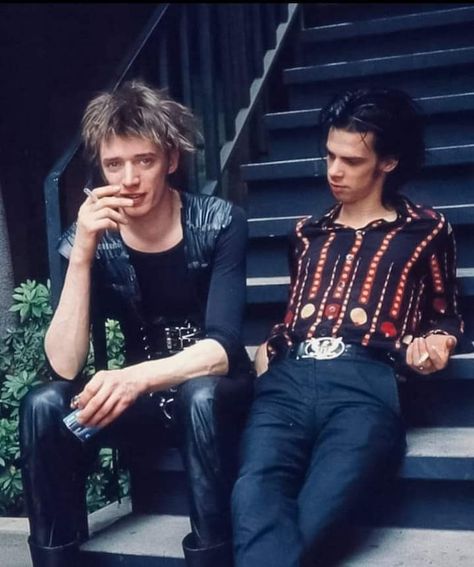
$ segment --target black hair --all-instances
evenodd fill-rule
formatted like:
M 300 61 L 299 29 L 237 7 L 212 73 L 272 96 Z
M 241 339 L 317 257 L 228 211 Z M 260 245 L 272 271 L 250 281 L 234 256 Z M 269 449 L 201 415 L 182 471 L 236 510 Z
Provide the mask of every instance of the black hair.
M 425 151 L 423 119 L 417 105 L 407 93 L 395 89 L 365 88 L 366 89 L 350 90 L 336 96 L 321 110 L 320 117 L 321 134 L 327 139 L 330 128 L 334 128 L 362 134 L 372 132 L 374 136 L 374 150 L 379 158 L 395 157 L 399 161 L 394 170 L 387 175 L 382 197 L 385 203 L 392 201 L 400 187 L 417 174 L 423 164 Z

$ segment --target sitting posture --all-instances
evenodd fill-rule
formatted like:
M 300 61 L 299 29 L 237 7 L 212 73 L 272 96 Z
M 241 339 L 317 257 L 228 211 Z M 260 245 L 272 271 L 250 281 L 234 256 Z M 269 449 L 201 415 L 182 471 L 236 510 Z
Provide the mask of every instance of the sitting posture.
M 424 376 L 444 368 L 462 335 L 463 325 L 457 306 L 455 252 L 452 229 L 444 217 L 429 207 L 416 205 L 397 192 L 422 165 L 424 146 L 421 119 L 411 98 L 398 90 L 362 89 L 338 95 L 321 112 L 322 135 L 326 145 L 327 181 L 337 203 L 320 218 L 301 218 L 290 240 L 290 296 L 283 322 L 273 328 L 266 343 L 257 351 L 255 397 L 242 441 L 241 465 L 232 496 L 235 556 L 237 567 L 293 567 L 318 564 L 328 539 L 349 515 L 363 506 L 378 481 L 395 472 L 405 451 L 405 434 L 400 415 L 396 373 L 400 364 Z
M 127 82 L 115 92 L 102 93 L 89 102 L 82 121 L 82 137 L 89 156 L 98 163 L 105 185 L 84 191 L 88 194 L 80 208 L 76 223 L 62 236 L 58 251 L 69 260 L 61 297 L 45 339 L 45 349 L 54 381 L 31 390 L 21 406 L 20 425 L 23 479 L 31 531 L 29 542 L 34 567 L 71 567 L 77 564 L 78 546 L 87 535 L 84 485 L 89 466 L 102 445 L 121 448 L 125 454 L 142 455 L 175 441 L 181 449 L 190 497 L 191 533 L 182 541 L 187 562 L 191 566 L 230 565 L 232 561 L 230 510 L 231 468 L 226 451 L 236 446 L 237 432 L 252 394 L 252 368 L 239 336 L 245 300 L 245 254 L 247 238 L 246 220 L 242 210 L 218 198 L 195 195 L 178 190 L 171 181 L 185 154 L 194 151 L 195 121 L 189 109 L 141 82 Z M 90 324 L 110 317 L 120 322 L 125 338 L 126 363 L 123 369 L 97 371 L 86 385 L 81 375 L 89 350 Z M 77 432 L 86 427 L 95 434 L 85 441 L 78 440 L 62 421 L 75 408 L 79 410 L 72 428 Z

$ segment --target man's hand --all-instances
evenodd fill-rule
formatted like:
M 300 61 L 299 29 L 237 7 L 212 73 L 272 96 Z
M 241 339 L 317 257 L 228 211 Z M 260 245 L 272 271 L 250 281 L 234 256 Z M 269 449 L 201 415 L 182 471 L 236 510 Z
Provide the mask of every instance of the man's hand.
M 81 410 L 78 415 L 78 421 L 85 426 L 104 427 L 109 424 L 122 414 L 127 408 L 131 406 L 144 391 L 143 384 L 131 375 L 126 368 L 121 370 L 100 371 L 92 378 L 81 393 L 74 398 L 72 405 Z
M 268 370 L 268 366 L 269 362 L 267 352 L 267 343 L 265 342 L 259 346 L 256 352 L 254 360 L 254 365 L 257 377 L 261 375 Z
M 120 186 L 110 185 L 94 189 L 81 206 L 78 214 L 76 235 L 72 254 L 74 258 L 88 262 L 92 262 L 99 239 L 104 230 L 117 230 L 121 224 L 127 224 L 128 222 L 122 208 L 133 207 L 133 201 L 132 199 L 119 196 Z
M 427 375 L 445 368 L 448 362 L 449 358 L 457 343 L 457 339 L 451 335 L 430 335 L 425 338 L 419 337 L 414 339 L 407 349 L 406 358 L 407 365 L 416 372 L 423 375 Z

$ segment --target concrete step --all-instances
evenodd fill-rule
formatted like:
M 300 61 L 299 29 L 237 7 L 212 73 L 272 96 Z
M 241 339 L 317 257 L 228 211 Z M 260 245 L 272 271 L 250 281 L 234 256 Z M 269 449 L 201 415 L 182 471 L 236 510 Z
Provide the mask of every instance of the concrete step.
M 325 160 L 321 157 L 304 159 L 296 159 L 245 164 L 241 166 L 242 175 L 246 181 L 250 181 L 266 179 L 288 179 L 300 177 L 325 177 L 326 173 L 326 165 Z M 441 147 L 431 147 L 426 150 L 425 168 L 435 168 L 436 167 L 463 164 L 471 164 L 474 157 L 474 144 L 465 144 L 465 145 Z
M 298 220 L 303 217 L 322 214 L 324 210 L 316 211 L 307 210 L 305 214 L 292 216 L 278 217 L 270 217 L 248 218 L 250 239 L 286 238 L 294 228 Z M 445 215 L 453 227 L 470 226 L 474 224 L 474 203 L 463 203 L 455 205 L 434 205 L 433 208 Z
M 338 559 L 330 562 L 331 567 L 444 567 L 452 565 L 470 567 L 474 564 L 474 532 L 466 530 L 453 531 L 449 530 L 393 528 L 365 528 L 358 530 L 358 535 L 350 539 L 348 544 L 341 543 L 345 548 L 343 552 L 338 549 Z M 118 523 L 82 546 L 81 563 L 86 567 L 113 567 L 125 564 L 129 567 L 170 567 L 185 566 L 180 543 L 188 530 L 188 519 L 183 517 L 163 516 L 131 516 Z
M 248 200 L 248 218 L 264 218 L 304 216 L 310 211 L 315 215 L 320 214 L 335 203 L 327 185 L 325 160 L 316 157 L 304 159 L 295 159 L 248 164 L 241 166 L 242 176 L 246 181 L 249 189 Z M 427 153 L 424 167 L 418 177 L 402 188 L 402 192 L 416 203 L 425 203 L 445 208 L 451 207 L 450 214 L 465 216 L 465 210 L 461 214 L 462 205 L 473 205 L 472 187 L 474 182 L 474 144 L 467 145 L 430 148 Z
M 472 126 L 474 122 L 474 93 L 457 93 L 457 94 L 435 97 L 429 97 L 417 99 L 426 121 L 425 134 L 425 142 L 428 147 L 432 147 L 464 145 L 474 141 L 474 132 Z M 269 145 L 269 161 L 311 158 L 318 157 L 322 151 L 319 124 L 320 109 L 308 109 L 304 110 L 273 113 L 265 115 L 265 124 L 268 131 Z
M 288 292 L 289 276 L 253 277 L 247 278 L 247 303 L 279 303 L 288 301 Z M 474 268 L 465 268 L 468 275 L 464 275 L 462 270 L 458 270 L 458 283 L 460 290 L 460 294 L 465 297 L 474 297 Z M 258 263 L 259 258 L 256 258 L 255 263 Z M 268 263 L 273 263 L 270 258 Z
M 434 10 L 429 12 L 421 11 L 409 14 L 358 21 L 346 21 L 314 27 L 304 30 L 301 40 L 306 43 L 320 43 L 344 39 L 355 38 L 359 39 L 364 36 L 375 36 L 413 29 L 417 30 L 429 28 L 435 28 L 474 21 L 474 8 L 468 6 L 439 10 Z
M 119 520 L 113 525 L 83 544 L 81 548 L 81 564 L 85 567 L 111 567 L 125 564 L 129 567 L 176 567 L 185 565 L 181 543 L 183 538 L 190 530 L 189 518 L 185 516 L 131 514 Z
M 471 64 L 474 59 L 474 47 L 469 47 L 412 53 L 408 55 L 395 55 L 384 57 L 375 57 L 349 62 L 344 61 L 320 65 L 315 65 L 286 69 L 284 73 L 284 79 L 286 84 L 301 84 L 349 78 L 356 78 L 361 76 L 380 75 L 409 71 L 425 71 L 435 68 Z
M 319 26 L 304 30 L 301 37 L 304 47 L 304 64 L 314 64 L 324 62 L 360 59 L 372 56 L 374 52 L 374 43 L 377 43 L 377 56 L 401 54 L 472 45 L 472 23 L 474 19 L 474 10 L 467 6 L 425 12 L 420 6 L 417 13 L 406 14 L 398 16 L 389 15 L 381 18 L 353 21 L 344 21 L 333 24 Z
M 284 82 L 288 85 L 289 109 L 294 110 L 313 108 L 325 104 L 335 92 L 341 92 L 348 88 L 360 88 L 368 85 L 403 89 L 415 98 L 446 95 L 456 93 L 474 91 L 474 78 L 471 73 L 474 66 L 474 47 L 470 46 L 451 49 L 436 49 L 400 55 L 391 55 L 379 57 L 369 57 L 352 61 L 346 60 L 325 64 L 303 66 L 286 69 L 283 74 Z

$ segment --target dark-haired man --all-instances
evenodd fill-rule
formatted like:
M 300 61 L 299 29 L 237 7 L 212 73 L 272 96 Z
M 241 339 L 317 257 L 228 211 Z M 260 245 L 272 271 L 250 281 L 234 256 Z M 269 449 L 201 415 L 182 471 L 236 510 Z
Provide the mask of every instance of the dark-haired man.
M 307 217 L 300 220 L 291 238 L 291 289 L 284 321 L 274 327 L 267 342 L 257 351 L 257 381 L 254 401 L 242 443 L 241 467 L 233 493 L 233 518 L 236 567 L 292 567 L 315 564 L 322 543 L 333 528 L 360 504 L 378 479 L 395 470 L 404 452 L 405 436 L 401 421 L 394 361 L 401 357 L 413 371 L 426 375 L 443 368 L 464 331 L 456 300 L 454 241 L 452 231 L 444 217 L 429 207 L 416 205 L 396 192 L 421 166 L 424 149 L 421 121 L 411 98 L 399 91 L 371 89 L 348 92 L 332 100 L 321 113 L 321 124 L 326 142 L 328 184 L 337 203 L 321 218 Z
M 191 529 L 183 544 L 187 564 L 194 567 L 229 566 L 232 562 L 230 511 L 231 470 L 223 455 L 225 434 L 236 435 L 252 386 L 250 363 L 239 337 L 245 299 L 245 256 L 247 227 L 243 210 L 220 199 L 186 193 L 174 185 L 173 176 L 187 153 L 194 150 L 194 120 L 190 110 L 158 90 L 137 81 L 126 83 L 115 91 L 102 93 L 88 103 L 81 130 L 86 150 L 100 168 L 105 184 L 87 192 L 75 223 L 62 237 L 58 251 L 69 260 L 61 297 L 45 339 L 45 350 L 55 381 L 32 390 L 21 405 L 20 435 L 23 465 L 22 472 L 31 529 L 30 546 L 34 567 L 72 567 L 78 564 L 78 546 L 86 535 L 85 484 L 88 463 L 105 444 L 144 454 L 166 445 L 171 437 L 176 438 L 181 450 L 189 489 Z M 99 321 L 111 317 L 120 321 L 125 337 L 126 363 L 124 369 L 98 371 L 85 386 L 80 376 L 88 355 L 91 310 Z M 100 428 L 95 437 L 83 444 L 63 425 L 63 419 L 71 410 L 70 401 L 79 411 L 79 425 Z

